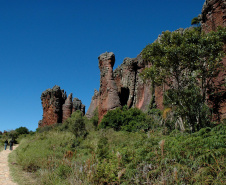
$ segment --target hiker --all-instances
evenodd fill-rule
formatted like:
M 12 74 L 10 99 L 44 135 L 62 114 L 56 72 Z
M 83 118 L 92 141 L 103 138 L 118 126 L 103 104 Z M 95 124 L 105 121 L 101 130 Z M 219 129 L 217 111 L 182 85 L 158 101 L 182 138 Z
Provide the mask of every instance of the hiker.
M 10 140 L 9 144 L 10 142 L 10 150 L 13 150 L 13 145 L 14 141 L 12 140 Z
M 6 150 L 8 144 L 8 140 L 6 139 L 4 143 L 5 149 Z

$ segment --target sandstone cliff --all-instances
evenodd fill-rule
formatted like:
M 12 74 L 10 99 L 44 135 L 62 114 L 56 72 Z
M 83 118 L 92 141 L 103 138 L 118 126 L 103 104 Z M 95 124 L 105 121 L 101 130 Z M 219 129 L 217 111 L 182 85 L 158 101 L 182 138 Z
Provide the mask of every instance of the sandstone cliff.
M 55 86 L 51 89 L 48 89 L 42 93 L 41 97 L 41 101 L 43 109 L 43 119 L 39 121 L 38 126 L 40 127 L 45 126 L 52 125 L 56 123 L 60 123 L 64 122 L 67 118 L 71 116 L 72 112 L 76 111 L 77 110 L 81 110 L 85 115 L 85 107 L 82 103 L 81 100 L 76 99 L 75 97 L 72 104 L 72 94 L 69 94 L 68 98 L 65 91 L 64 93 L 64 90 L 61 90 L 59 86 Z
M 118 68 L 113 71 L 113 68 L 115 60 L 115 56 L 112 52 L 106 53 L 108 52 L 102 54 L 98 57 L 99 61 L 100 75 L 100 87 L 99 92 L 95 90 L 95 93 L 93 97 L 89 108 L 86 115 L 90 119 L 93 115 L 94 111 L 98 106 L 99 122 L 107 112 L 109 110 L 126 105 L 129 107 L 136 107 L 144 111 L 148 110 L 148 106 L 151 98 L 150 93 L 150 83 L 144 83 L 139 75 L 142 71 L 148 64 L 142 58 L 140 54 L 135 58 L 125 58 L 122 64 Z M 162 102 L 162 97 L 160 97 L 158 103 L 159 108 L 161 108 Z
M 99 110 L 99 122 L 109 109 L 110 110 L 122 106 L 126 105 L 129 107 L 136 107 L 144 111 L 146 111 L 153 96 L 150 91 L 151 83 L 144 83 L 139 75 L 145 67 L 149 66 L 142 58 L 140 53 L 136 58 L 125 58 L 122 64 L 118 68 L 113 71 L 113 67 L 115 59 L 114 53 L 110 52 L 99 55 L 100 81 L 100 86 L 99 93 L 96 91 L 93 97 L 89 108 L 86 115 L 89 118 L 93 116 L 93 112 L 97 107 Z M 225 0 L 206 0 L 203 6 L 201 17 L 201 22 L 202 30 L 206 32 L 212 31 L 216 30 L 217 26 L 221 26 L 225 27 L 225 16 L 226 18 L 225 7 L 226 5 Z M 226 118 L 226 108 L 225 99 L 226 95 L 225 86 L 222 86 L 221 94 L 218 98 L 220 102 L 220 105 L 210 105 L 213 106 L 220 106 L 218 108 L 222 114 L 222 118 Z M 158 108 L 163 109 L 163 97 L 164 87 L 155 88 L 155 97 L 154 97 L 157 107 Z M 225 72 L 221 72 L 220 77 L 214 81 L 220 85 L 225 84 Z M 183 29 L 180 29 L 176 31 L 183 31 Z M 225 57 L 223 61 L 225 66 Z

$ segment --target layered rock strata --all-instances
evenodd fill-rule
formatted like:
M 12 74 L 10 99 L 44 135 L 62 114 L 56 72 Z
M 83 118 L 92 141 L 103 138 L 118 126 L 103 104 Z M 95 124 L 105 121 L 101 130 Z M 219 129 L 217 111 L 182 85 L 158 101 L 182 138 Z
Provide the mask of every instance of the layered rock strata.
M 85 113 L 85 107 L 82 103 L 81 100 L 76 99 L 75 97 L 72 103 L 72 94 L 69 94 L 68 98 L 65 91 L 64 93 L 64 90 L 61 90 L 59 86 L 55 86 L 51 89 L 48 89 L 42 93 L 41 97 L 41 101 L 43 109 L 43 119 L 39 121 L 38 126 L 41 127 L 55 124 L 56 123 L 61 123 L 65 121 L 66 119 L 70 117 L 73 112 L 74 111 L 79 110 Z M 73 102 L 78 102 L 74 104 Z

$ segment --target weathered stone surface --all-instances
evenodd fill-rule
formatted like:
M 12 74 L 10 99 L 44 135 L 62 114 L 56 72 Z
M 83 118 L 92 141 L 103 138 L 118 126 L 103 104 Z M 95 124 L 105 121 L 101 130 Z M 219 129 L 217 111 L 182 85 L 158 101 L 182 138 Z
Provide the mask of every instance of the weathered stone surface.
M 56 123 L 61 123 L 71 116 L 73 110 L 74 111 L 79 110 L 83 112 L 84 115 L 85 111 L 85 107 L 78 98 L 74 98 L 75 102 L 74 100 L 72 104 L 72 94 L 69 94 L 68 98 L 65 91 L 64 93 L 64 90 L 61 90 L 59 86 L 55 86 L 51 89 L 48 89 L 42 93 L 41 98 L 43 110 L 43 119 L 38 122 L 38 126 L 41 127 L 49 125 L 52 125 Z
M 55 123 L 59 123 L 62 122 L 62 106 L 64 103 L 66 99 L 66 94 L 63 89 L 62 91 L 59 86 L 55 86 L 51 89 L 48 89 L 42 93 L 41 98 L 43 110 L 43 113 L 42 126 L 51 125 Z
M 207 33 L 211 31 L 216 31 L 217 27 L 220 26 L 225 27 L 226 25 L 226 9 L 225 11 L 226 4 L 226 0 L 206 0 L 203 6 L 201 17 L 201 22 L 202 30 Z M 213 113 L 215 113 L 215 120 L 218 120 L 226 118 L 226 89 L 225 85 L 226 81 L 226 73 L 224 69 L 213 82 L 217 86 L 221 88 L 217 89 L 219 90 L 214 92 L 215 94 L 214 96 L 210 96 L 210 105 L 213 109 Z M 226 57 L 223 58 L 223 63 L 226 68 Z M 226 44 L 225 42 L 224 50 L 226 53 Z M 219 109 L 219 112 L 216 110 Z
M 202 30 L 206 32 L 215 31 L 216 31 L 217 27 L 220 26 L 225 27 L 226 25 L 226 13 L 225 9 L 226 5 L 226 1 L 224 0 L 206 0 L 203 6 L 201 17 L 201 20 Z
M 93 95 L 89 108 L 86 113 L 86 117 L 88 118 L 92 118 L 94 116 L 94 112 L 96 108 L 97 110 L 99 103 L 99 93 L 95 88 L 94 93 L 94 95 Z
M 107 112 L 109 110 L 126 105 L 130 108 L 131 107 L 136 107 L 145 112 L 148 108 L 149 104 L 152 97 L 150 90 L 151 84 L 150 82 L 144 83 L 140 76 L 140 74 L 148 64 L 147 62 L 143 60 L 140 53 L 136 58 L 125 58 L 122 64 L 117 68 L 113 72 L 113 68 L 115 60 L 115 55 L 111 52 L 109 53 L 105 53 L 100 55 L 99 59 L 100 77 L 100 88 L 99 93 L 96 89 L 89 108 L 86 114 L 87 118 L 91 118 L 94 114 L 95 109 L 98 108 L 99 118 L 99 122 Z M 159 92 L 162 88 L 156 88 L 155 99 L 158 108 L 163 108 L 162 101 L 163 103 L 163 91 Z
M 99 94 L 100 92 L 99 107 L 98 111 L 99 113 L 99 119 L 101 120 L 103 116 L 107 113 L 107 111 L 121 106 L 118 93 L 118 89 L 114 80 L 113 75 L 113 68 L 115 61 L 115 55 L 111 52 L 109 53 L 107 52 L 102 54 L 97 58 L 99 59 L 100 79 L 100 87 Z
M 113 66 L 115 61 L 115 57 L 112 52 L 108 53 L 107 52 L 99 56 L 99 65 L 101 76 L 99 94 L 96 90 L 93 97 L 88 111 L 86 116 L 89 118 L 93 116 L 94 111 L 98 106 L 99 112 L 99 122 L 103 117 L 107 111 L 121 106 L 126 105 L 129 107 L 136 107 L 144 111 L 146 111 L 150 102 L 152 95 L 150 91 L 151 87 L 151 82 L 144 83 L 139 75 L 145 67 L 148 67 L 148 65 L 142 58 L 140 53 L 136 58 L 126 58 L 120 66 L 113 72 Z M 225 10 L 226 4 L 225 0 L 206 0 L 203 7 L 201 16 L 200 14 L 202 28 L 205 32 L 214 31 L 216 30 L 217 26 L 221 26 L 225 27 L 225 19 L 226 15 Z M 222 114 L 222 118 L 226 118 L 226 104 L 225 100 L 226 94 L 225 86 L 221 85 L 225 83 L 225 72 L 224 70 L 215 81 L 218 86 L 222 86 L 221 94 L 221 98 L 222 102 L 220 105 L 220 109 Z M 155 102 L 158 109 L 163 109 L 163 92 L 167 89 L 166 85 L 161 87 L 155 87 Z M 185 29 L 181 28 L 175 31 L 183 34 Z M 226 67 L 226 60 L 224 57 L 223 62 Z M 161 37 L 161 34 L 158 38 L 155 42 L 159 41 Z M 213 107 L 214 105 L 210 105 Z
M 125 58 L 123 62 L 114 72 L 114 79 L 117 85 L 120 102 L 122 106 L 126 105 L 130 108 L 131 107 L 136 107 L 144 111 L 147 110 L 150 99 L 151 98 L 150 93 L 150 83 L 144 83 L 140 76 L 140 74 L 143 70 L 148 64 L 142 59 L 141 55 L 139 55 L 135 58 Z
M 73 101 L 73 107 L 72 112 L 74 112 L 78 110 L 80 110 L 83 114 L 84 116 L 85 112 L 85 105 L 82 104 L 82 101 L 77 98 L 74 98 Z
M 66 100 L 65 103 L 64 103 L 62 108 L 63 112 L 63 118 L 62 122 L 63 122 L 68 118 L 71 116 L 72 112 L 73 103 L 72 102 L 72 93 L 70 94 L 69 95 Z

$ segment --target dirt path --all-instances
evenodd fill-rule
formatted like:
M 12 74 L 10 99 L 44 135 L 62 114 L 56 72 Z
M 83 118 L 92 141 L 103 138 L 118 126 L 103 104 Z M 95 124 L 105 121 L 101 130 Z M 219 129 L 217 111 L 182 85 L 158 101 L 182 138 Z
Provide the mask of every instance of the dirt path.
M 17 185 L 17 184 L 13 182 L 10 176 L 8 162 L 8 156 L 10 152 L 13 152 L 9 150 L 9 146 L 8 145 L 7 150 L 2 150 L 4 151 L 0 152 L 0 184 L 3 185 Z M 12 149 L 16 149 L 17 145 L 16 145 L 12 147 L 14 148 Z

